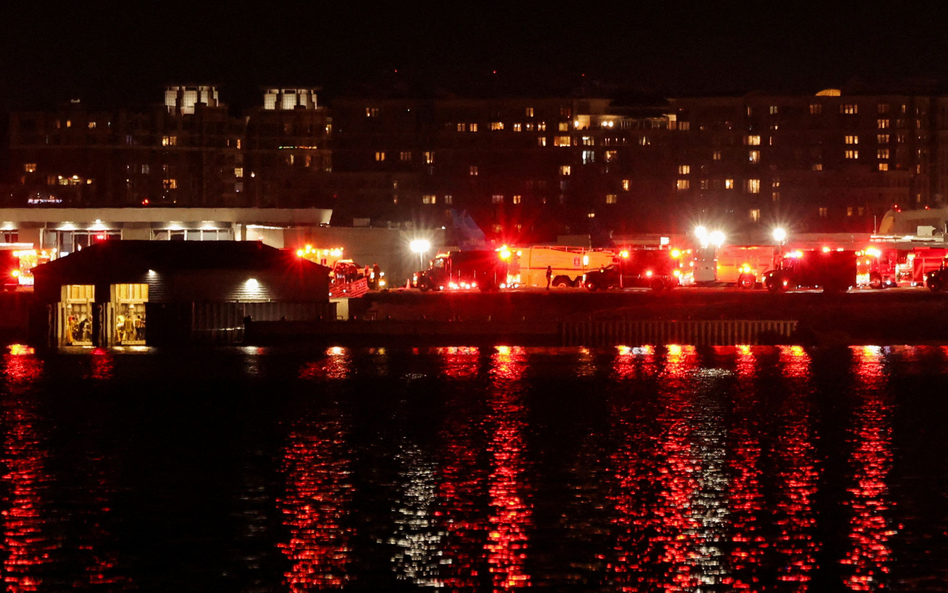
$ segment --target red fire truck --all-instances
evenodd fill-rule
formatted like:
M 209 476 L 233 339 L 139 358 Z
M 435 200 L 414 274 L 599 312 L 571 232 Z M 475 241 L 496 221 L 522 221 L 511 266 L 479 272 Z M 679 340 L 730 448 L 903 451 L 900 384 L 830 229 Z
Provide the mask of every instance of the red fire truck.
M 507 278 L 507 261 L 510 257 L 510 251 L 505 248 L 499 251 L 491 250 L 457 251 L 437 254 L 429 268 L 415 275 L 415 286 L 424 292 L 431 290 L 454 290 L 477 289 L 484 291 L 491 291 L 504 288 Z
M 786 253 L 777 263 L 774 269 L 764 274 L 764 286 L 772 292 L 784 292 L 795 289 L 820 288 L 825 292 L 843 292 L 856 285 L 857 265 L 856 251 L 839 248 L 835 250 L 825 247 L 818 250 L 797 250 Z

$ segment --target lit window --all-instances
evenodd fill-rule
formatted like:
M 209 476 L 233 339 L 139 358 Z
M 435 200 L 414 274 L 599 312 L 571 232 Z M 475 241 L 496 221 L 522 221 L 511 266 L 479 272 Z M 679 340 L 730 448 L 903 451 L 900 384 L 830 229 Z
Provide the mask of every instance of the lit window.
M 883 172 L 888 171 L 889 167 L 888 163 L 878 163 L 878 170 Z
M 66 126 L 67 128 L 71 128 L 71 120 L 67 120 L 66 122 Z
M 887 104 L 878 104 L 877 107 L 877 112 L 880 114 L 885 114 L 889 112 L 889 105 Z
M 393 196 L 393 204 L 396 205 L 398 204 L 398 196 L 396 195 L 397 196 Z
M 560 122 L 558 125 L 558 130 L 562 132 L 570 131 L 569 130 L 569 123 L 567 122 Z
M 858 159 L 858 151 L 856 150 L 846 150 L 844 154 L 845 158 L 848 159 Z
M 544 122 L 538 122 L 537 125 L 537 131 L 546 131 L 546 123 Z
M 722 152 L 720 151 L 713 151 L 712 156 L 713 161 L 718 161 L 722 160 Z
M 162 136 L 162 146 L 176 146 L 177 140 L 176 136 Z
M 491 125 L 491 130 L 494 131 L 500 131 L 504 129 L 504 125 L 503 122 L 492 122 Z
M 425 161 L 426 164 L 433 164 L 435 159 L 435 153 L 430 151 L 424 153 Z
M 469 126 L 470 133 L 471 132 L 477 132 L 478 126 L 478 124 L 476 123 L 471 123 Z
M 472 176 L 477 176 L 478 174 L 478 167 L 476 166 L 470 166 L 469 169 L 469 175 Z
M 501 194 L 494 194 L 496 195 L 492 195 L 492 203 L 495 204 L 503 204 L 504 200 L 504 196 Z
M 701 179 L 700 182 L 699 188 L 702 190 L 708 190 L 709 188 L 710 183 L 709 179 L 705 178 L 706 179 Z
M 422 199 L 423 203 L 429 205 L 436 204 L 436 196 L 434 195 L 429 194 L 425 194 Z
M 679 191 L 688 190 L 690 187 L 690 180 L 684 179 L 678 179 L 676 185 L 676 186 Z
M 583 164 L 590 164 L 594 162 L 594 157 L 595 153 L 591 150 L 583 150 L 582 153 L 582 160 Z
M 617 202 L 617 195 L 615 194 L 607 194 L 606 197 L 606 204 L 616 204 Z
M 827 218 L 828 216 L 828 208 L 826 207 L 819 207 L 818 209 L 819 217 L 822 218 Z
M 594 138 L 588 136 L 584 136 L 583 138 L 582 136 L 582 145 L 585 146 L 594 146 Z
M 176 189 L 177 185 L 176 179 L 170 178 L 172 179 L 167 178 L 163 180 L 163 186 L 165 190 Z
M 466 130 L 466 124 L 464 123 L 458 123 L 457 126 L 457 131 L 460 132 L 465 132 Z
M 847 144 L 851 145 L 855 144 L 859 144 L 859 140 L 858 136 L 852 135 L 846 135 L 844 140 L 846 145 Z
M 810 114 L 813 115 L 818 115 L 822 114 L 822 104 L 810 104 L 809 109 L 810 107 Z
M 242 146 L 242 142 L 241 139 L 237 139 L 236 142 L 236 147 L 239 151 L 240 150 Z
M 858 104 L 840 104 L 840 114 L 858 114 Z
M 526 117 L 530 118 L 534 117 L 534 109 L 533 107 L 530 107 L 526 108 L 525 113 Z
M 854 213 L 854 208 L 850 206 L 851 207 L 847 207 L 847 217 L 852 217 Z
M 448 194 L 444 196 L 444 204 L 449 205 L 453 204 L 453 195 Z
M 877 135 L 877 143 L 880 144 L 888 144 L 889 142 L 889 135 L 887 134 L 881 134 Z
M 544 147 L 547 145 L 546 141 L 546 137 L 538 137 L 538 145 L 542 147 Z
M 679 121 L 678 124 L 678 130 L 681 131 L 689 131 L 690 127 L 690 122 L 684 121 Z
M 24 171 L 27 173 L 35 173 L 37 165 L 34 163 L 27 163 L 25 164 L 24 165 Z
M 513 131 L 516 132 L 521 132 L 522 130 L 522 125 L 519 123 L 514 123 L 513 126 Z
M 778 106 L 774 105 L 770 105 L 772 106 L 769 106 L 769 113 L 772 115 L 776 115 L 778 112 Z
M 878 119 L 877 122 L 877 128 L 880 129 L 888 129 L 889 127 L 889 120 L 887 119 Z
M 758 150 L 752 150 L 750 151 L 749 152 L 749 162 L 751 163 L 755 163 L 755 164 L 760 162 L 760 151 Z
M 647 136 L 643 136 L 638 138 L 638 144 L 641 146 L 648 146 L 650 145 L 650 141 L 648 137 Z
M 749 216 L 752 222 L 759 222 L 761 213 L 759 209 L 751 209 L 749 212 Z
M 376 152 L 375 155 L 375 161 L 380 162 L 386 161 L 385 160 L 385 152 Z
M 512 203 L 515 204 L 521 204 L 522 200 L 522 196 L 520 195 L 513 195 L 512 198 Z
M 367 107 L 365 110 L 366 114 L 366 117 L 378 117 L 379 113 L 379 109 L 377 108 L 371 108 Z
M 571 141 L 570 136 L 556 136 L 554 139 L 554 146 L 561 147 L 568 147 L 571 145 Z
M 412 155 L 413 154 L 409 151 L 401 151 L 400 154 L 400 160 L 404 162 L 406 162 L 411 161 Z
M 878 150 L 877 151 L 877 158 L 880 159 L 888 159 L 889 157 L 889 149 L 880 149 Z
M 725 189 L 729 190 L 734 189 L 734 179 L 725 179 Z
M 823 169 L 822 165 L 821 163 L 817 163 L 812 166 L 812 170 L 815 171 L 822 171 Z
M 94 121 L 90 121 L 88 124 L 88 128 L 91 129 L 95 129 L 96 127 L 96 122 Z
M 690 174 L 690 165 L 679 165 L 678 170 L 678 174 L 683 175 L 684 175 Z
M 528 131 L 533 131 L 535 127 L 535 124 L 533 123 L 526 123 L 525 126 L 525 130 Z
M 628 179 L 623 179 L 622 182 L 622 187 L 623 191 L 629 191 L 630 185 L 630 180 Z
M 761 143 L 761 139 L 759 135 L 750 135 L 746 137 L 746 145 L 759 146 Z
M 604 161 L 607 163 L 611 163 L 616 161 L 617 157 L 617 151 L 611 150 L 613 151 L 604 151 Z
M 759 193 L 760 189 L 760 179 L 747 179 L 745 182 L 745 187 L 746 193 L 750 193 L 755 194 Z
M 772 201 L 775 202 L 775 203 L 780 201 L 780 192 L 773 192 L 772 195 Z
M 238 167 L 234 169 L 234 173 L 235 177 L 240 178 L 244 177 L 244 171 L 242 167 Z
M 571 174 L 571 167 L 568 165 L 562 165 L 564 166 L 560 166 L 559 171 L 560 175 L 567 176 Z

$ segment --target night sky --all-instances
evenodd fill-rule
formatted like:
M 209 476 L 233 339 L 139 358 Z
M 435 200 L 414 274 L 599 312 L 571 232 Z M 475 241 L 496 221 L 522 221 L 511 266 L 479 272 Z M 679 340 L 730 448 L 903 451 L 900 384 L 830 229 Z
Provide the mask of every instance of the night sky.
M 425 4 L 406 2 L 376 3 L 346 2 L 254 3 L 193 2 L 75 2 L 64 7 L 45 2 L 6 4 L 0 16 L 0 109 L 47 108 L 77 96 L 94 106 L 140 106 L 161 101 L 161 88 L 168 83 L 220 83 L 223 100 L 237 108 L 259 104 L 259 86 L 322 86 L 324 97 L 378 86 L 397 78 L 413 88 L 446 88 L 461 93 L 525 94 L 551 92 L 600 83 L 654 96 L 732 94 L 758 90 L 808 93 L 854 80 L 873 85 L 889 85 L 908 79 L 948 80 L 948 43 L 944 18 L 932 8 L 897 2 L 852 4 L 706 1 L 700 9 L 678 2 L 574 3 L 570 9 L 558 9 L 559 3 L 516 3 L 498 8 L 482 3 L 444 2 Z

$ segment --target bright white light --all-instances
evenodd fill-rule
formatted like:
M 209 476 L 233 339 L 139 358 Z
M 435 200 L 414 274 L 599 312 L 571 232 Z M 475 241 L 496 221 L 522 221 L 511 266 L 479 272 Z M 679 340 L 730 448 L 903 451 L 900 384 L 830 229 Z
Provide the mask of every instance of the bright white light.
M 414 253 L 422 254 L 427 252 L 430 248 L 430 241 L 422 239 L 417 239 L 410 242 L 410 250 Z
M 787 237 L 787 233 L 785 229 L 781 228 L 775 228 L 773 231 L 773 237 L 775 241 L 779 242 L 783 242 Z
M 695 236 L 704 243 L 707 242 L 708 234 L 707 229 L 703 226 L 697 226 L 694 230 Z
M 251 278 L 246 281 L 246 285 L 247 289 L 253 291 L 258 290 L 260 285 L 259 284 L 258 280 Z
M 712 231 L 709 236 L 710 243 L 714 244 L 716 246 L 720 247 L 725 241 L 725 234 L 721 231 Z

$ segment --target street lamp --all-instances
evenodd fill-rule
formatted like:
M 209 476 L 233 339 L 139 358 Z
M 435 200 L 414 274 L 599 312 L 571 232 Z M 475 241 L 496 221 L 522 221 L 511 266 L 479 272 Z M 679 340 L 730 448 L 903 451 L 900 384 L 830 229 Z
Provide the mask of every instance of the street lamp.
M 782 244 L 786 241 L 787 237 L 787 233 L 785 229 L 778 227 L 773 230 L 773 238 L 778 244 Z
M 713 244 L 717 247 L 721 247 L 725 241 L 725 236 L 723 232 L 719 230 L 711 232 L 708 238 L 712 244 Z
M 411 241 L 409 246 L 411 251 L 419 255 L 420 266 L 423 270 L 424 267 L 424 254 L 428 252 L 431 246 L 430 241 L 423 239 L 416 239 Z

